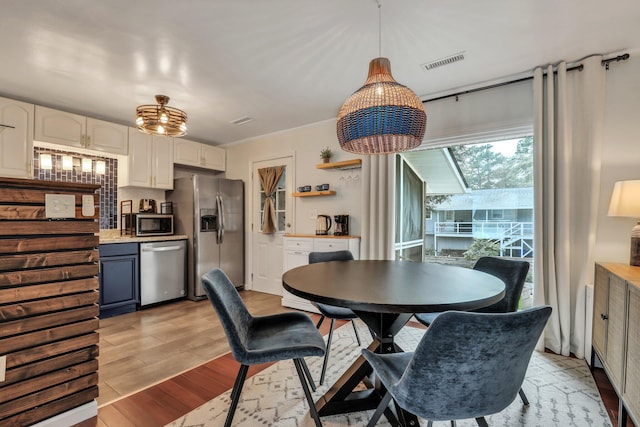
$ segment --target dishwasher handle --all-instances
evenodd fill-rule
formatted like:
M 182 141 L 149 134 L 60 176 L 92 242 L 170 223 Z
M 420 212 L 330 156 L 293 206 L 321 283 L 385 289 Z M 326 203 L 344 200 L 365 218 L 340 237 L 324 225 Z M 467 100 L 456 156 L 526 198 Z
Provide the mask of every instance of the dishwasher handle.
M 166 246 L 164 247 L 160 247 L 142 248 L 143 253 L 144 252 L 160 252 L 171 251 L 180 250 L 184 248 L 181 246 Z

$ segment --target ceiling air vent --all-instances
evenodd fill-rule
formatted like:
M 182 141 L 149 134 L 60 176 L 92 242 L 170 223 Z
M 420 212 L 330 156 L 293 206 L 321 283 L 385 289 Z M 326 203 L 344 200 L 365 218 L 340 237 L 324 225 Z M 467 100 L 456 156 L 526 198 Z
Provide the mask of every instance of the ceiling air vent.
M 245 124 L 254 120 L 253 118 L 245 116 L 246 117 L 243 117 L 230 121 L 230 123 L 236 125 L 240 125 Z
M 432 69 L 443 66 L 448 65 L 452 63 L 460 61 L 464 59 L 464 51 L 427 63 L 421 64 L 421 67 L 426 71 L 432 70 Z

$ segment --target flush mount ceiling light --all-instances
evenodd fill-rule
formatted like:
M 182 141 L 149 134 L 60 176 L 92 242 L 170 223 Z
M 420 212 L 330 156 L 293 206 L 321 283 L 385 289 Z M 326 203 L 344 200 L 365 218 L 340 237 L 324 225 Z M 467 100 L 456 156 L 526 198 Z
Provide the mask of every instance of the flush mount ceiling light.
M 407 87 L 396 82 L 391 74 L 389 58 L 377 57 L 370 62 L 368 78 L 362 87 L 352 94 L 345 102 L 338 113 L 337 122 L 337 135 L 342 150 L 358 154 L 386 154 L 406 151 L 417 147 L 421 144 L 426 128 L 426 114 L 421 100 Z M 379 55 L 381 51 L 381 5 L 378 0 L 379 18 Z
M 162 135 L 177 137 L 186 135 L 187 129 L 187 114 L 182 110 L 168 106 L 169 97 L 164 95 L 155 95 L 157 105 L 142 105 L 137 107 L 136 112 L 136 124 L 139 131 L 149 134 Z

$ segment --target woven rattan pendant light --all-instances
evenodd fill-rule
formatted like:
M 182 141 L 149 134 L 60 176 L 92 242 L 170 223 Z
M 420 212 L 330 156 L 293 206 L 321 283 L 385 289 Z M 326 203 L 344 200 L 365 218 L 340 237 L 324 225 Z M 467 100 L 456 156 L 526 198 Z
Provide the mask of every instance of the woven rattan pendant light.
M 365 84 L 348 98 L 339 111 L 337 119 L 337 135 L 342 150 L 358 154 L 385 154 L 401 152 L 413 149 L 420 145 L 426 129 L 426 114 L 421 100 L 407 87 L 396 82 L 391 74 L 389 58 L 377 57 L 369 63 L 369 73 Z M 381 23 L 381 6 L 378 1 L 379 17 Z

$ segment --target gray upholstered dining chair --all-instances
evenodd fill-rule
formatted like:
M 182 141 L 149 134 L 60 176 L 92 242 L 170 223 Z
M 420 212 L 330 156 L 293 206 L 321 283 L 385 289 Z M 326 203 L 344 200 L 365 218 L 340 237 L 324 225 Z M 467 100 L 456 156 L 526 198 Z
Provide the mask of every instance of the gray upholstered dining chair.
M 414 352 L 385 354 L 376 354 L 366 349 L 362 350 L 363 355 L 370 364 L 387 391 L 367 426 L 374 426 L 393 398 L 396 407 L 428 420 L 430 425 L 435 421 L 475 418 L 480 427 L 488 426 L 484 417 L 502 411 L 514 401 L 523 382 L 532 353 L 551 313 L 551 306 L 541 306 L 517 312 L 507 313 L 476 313 L 452 311 L 445 312 L 436 318 L 427 330 Z
M 207 295 L 218 315 L 227 337 L 234 359 L 241 364 L 231 395 L 231 403 L 224 427 L 230 426 L 236 409 L 249 366 L 264 363 L 292 359 L 301 382 L 303 390 L 310 408 L 310 414 L 316 426 L 322 426 L 307 383 L 307 378 L 314 392 L 315 387 L 307 366 L 303 358 L 309 356 L 324 356 L 325 346 L 323 338 L 307 314 L 296 312 L 291 312 L 255 317 L 250 314 L 234 286 L 223 271 L 216 268 L 206 273 L 202 278 L 202 284 Z
M 335 323 L 336 320 L 350 320 L 353 327 L 358 346 L 362 345 L 360 339 L 354 319 L 358 317 L 353 311 L 347 308 L 312 302 L 313 305 L 317 307 L 321 314 L 321 317 L 315 326 L 319 329 L 325 319 L 328 318 L 331 320 L 330 329 L 319 383 L 321 386 L 324 382 Z M 351 261 L 355 259 L 349 250 L 341 250 L 330 252 L 313 252 L 309 253 L 309 264 L 321 262 L 336 261 Z
M 475 310 L 473 312 L 492 313 L 504 313 L 517 311 L 519 302 L 529 268 L 529 262 L 512 260 L 494 257 L 481 257 L 476 262 L 473 269 L 487 273 L 499 278 L 505 283 L 505 295 L 503 299 L 487 307 Z M 415 318 L 424 325 L 429 326 L 440 313 L 416 313 Z M 524 405 L 530 405 L 524 391 L 520 390 L 519 394 Z

